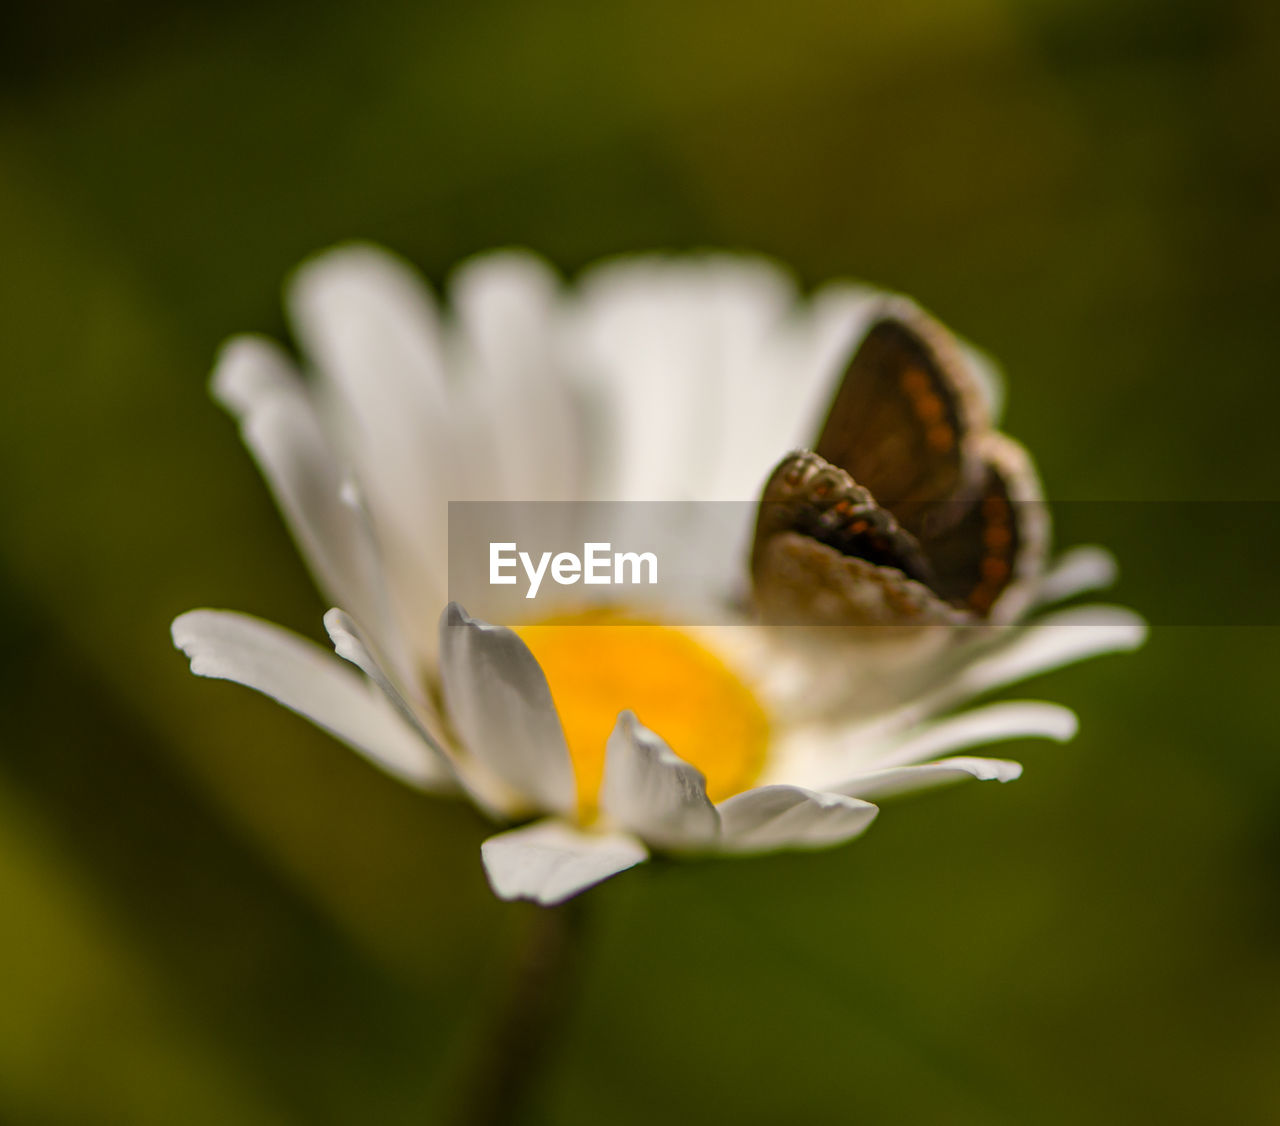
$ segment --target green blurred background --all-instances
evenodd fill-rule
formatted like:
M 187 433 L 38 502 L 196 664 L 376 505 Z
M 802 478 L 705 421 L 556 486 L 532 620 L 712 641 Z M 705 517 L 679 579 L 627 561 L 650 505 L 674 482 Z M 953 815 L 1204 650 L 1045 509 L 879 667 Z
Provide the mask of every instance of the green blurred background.
M 6 432 L 0 446 L 3 750 L 0 760 L 0 1123 L 387 1124 L 434 1122 L 473 1055 L 529 912 L 494 901 L 479 869 L 480 818 L 401 788 L 301 721 L 239 687 L 192 679 L 166 635 L 170 618 L 195 604 L 244 608 L 318 637 L 322 608 L 230 423 L 207 399 L 206 376 L 220 339 L 246 328 L 283 335 L 279 284 L 300 257 L 352 235 L 385 241 L 439 281 L 468 252 L 508 243 L 536 247 L 570 273 L 604 252 L 720 244 L 775 253 L 808 284 L 850 273 L 909 292 L 1002 359 L 1012 376 L 1008 428 L 1035 450 L 1052 496 L 1094 501 L 1127 573 L 1117 593 L 1158 623 L 1146 652 L 1055 672 L 1030 689 L 1078 708 L 1083 732 L 1070 747 L 1010 747 L 1029 767 L 1016 786 L 975 785 L 895 803 L 863 842 L 822 855 L 642 868 L 591 893 L 593 943 L 565 1042 L 538 1093 L 530 1122 L 1269 1123 L 1280 1121 L 1280 765 L 1275 702 L 1280 630 L 1247 626 L 1254 606 L 1276 597 L 1274 520 L 1280 283 L 1280 9 L 1266 0 L 898 0 L 894 3 L 556 0 L 384 5 L 56 0 L 7 6 L 0 18 L 0 229 Z

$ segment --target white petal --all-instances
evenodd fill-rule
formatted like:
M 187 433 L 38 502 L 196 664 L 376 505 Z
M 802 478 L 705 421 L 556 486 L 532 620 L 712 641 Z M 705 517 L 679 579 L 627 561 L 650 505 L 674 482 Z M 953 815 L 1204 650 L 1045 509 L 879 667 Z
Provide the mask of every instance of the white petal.
M 1014 780 L 1022 774 L 1022 764 L 1007 760 L 959 756 L 930 763 L 895 767 L 868 772 L 841 785 L 838 791 L 853 796 L 878 799 L 882 797 L 968 778 L 1006 782 Z
M 246 415 L 263 399 L 279 391 L 290 392 L 301 386 L 291 358 L 275 342 L 265 337 L 247 334 L 230 338 L 221 346 L 210 382 L 210 390 L 216 400 L 229 412 L 238 418 Z
M 324 624 L 338 655 L 360 669 L 380 690 L 395 709 L 418 734 L 424 744 L 430 748 L 444 771 L 456 775 L 452 761 L 444 746 L 440 720 L 434 708 L 419 691 L 413 689 L 410 682 L 398 682 L 384 670 L 375 651 L 351 616 L 336 607 L 324 614 Z
M 864 801 L 838 794 L 816 792 L 793 786 L 773 785 L 750 790 L 726 800 L 717 807 L 721 817 L 721 849 L 734 852 L 759 852 L 783 849 L 804 849 L 825 847 L 849 840 L 865 831 L 878 812 L 876 807 Z
M 240 613 L 198 609 L 178 617 L 171 626 L 174 644 L 188 655 L 195 675 L 235 681 L 265 694 L 316 723 L 396 777 L 422 788 L 450 788 L 451 781 L 420 737 L 366 681 L 321 647 L 280 627 Z
M 453 461 L 448 395 L 438 341 L 434 303 L 427 287 L 406 263 L 374 247 L 353 244 L 321 255 L 300 267 L 287 292 L 288 306 L 301 344 L 315 364 L 317 376 L 372 513 L 399 609 L 411 622 L 414 642 L 426 656 L 434 645 L 435 617 L 445 598 L 448 477 Z
M 1118 566 L 1114 556 L 1101 546 L 1085 545 L 1067 550 L 1057 559 L 1037 582 L 1033 595 L 1034 604 L 1045 605 L 1060 602 L 1084 592 L 1106 588 L 1114 583 L 1118 574 Z
M 543 260 L 527 252 L 503 251 L 472 258 L 457 271 L 450 283 L 450 303 L 461 328 L 457 361 L 464 369 L 467 390 L 474 392 L 473 405 L 482 409 L 485 430 L 483 446 L 498 472 L 498 484 L 490 499 L 565 501 L 578 500 L 586 483 L 584 416 L 557 350 L 560 324 L 560 280 Z
M 1090 657 L 1110 652 L 1132 650 L 1141 646 L 1147 637 L 1147 626 L 1141 617 L 1125 608 L 1100 604 L 1069 608 L 1025 627 L 1000 627 L 1008 632 L 994 650 L 968 664 L 950 684 L 941 689 L 939 695 L 950 701 L 966 699 Z
M 563 731 L 543 672 L 525 643 L 511 630 L 472 619 L 452 602 L 440 620 L 440 658 L 444 697 L 448 713 L 468 752 L 515 790 L 544 809 L 569 812 L 575 805 L 575 780 Z
M 907 702 L 872 716 L 857 735 L 864 745 L 885 746 L 921 723 L 985 694 L 1054 669 L 1101 654 L 1138 648 L 1147 637 L 1147 626 L 1140 616 L 1125 608 L 1097 603 L 1060 610 L 1028 625 L 967 627 L 950 653 L 938 654 L 937 669 L 929 674 L 934 685 L 924 688 Z
M 559 903 L 604 880 L 645 860 L 648 854 L 641 842 L 625 833 L 601 834 L 581 832 L 558 820 L 548 819 L 491 837 L 482 844 L 482 859 L 488 879 L 495 893 L 502 899 L 528 899 L 549 906 Z
M 719 831 L 719 815 L 707 796 L 704 775 L 693 766 L 678 757 L 660 737 L 640 724 L 632 712 L 622 712 L 608 741 L 601 795 L 601 808 L 620 825 L 659 847 L 682 848 L 705 846 L 714 841 Z
M 332 601 L 349 607 L 371 626 L 381 646 L 401 673 L 407 670 L 408 657 L 389 610 L 380 559 L 365 515 L 353 499 L 338 456 L 319 422 L 311 396 L 283 352 L 271 342 L 255 337 L 238 337 L 228 342 L 220 353 L 212 381 L 213 395 L 240 419 L 243 439 L 257 462 L 321 591 Z
M 434 744 L 438 733 L 426 729 L 424 722 L 438 728 L 438 719 L 433 708 L 420 693 L 407 687 L 411 682 L 398 682 L 385 671 L 373 646 L 350 615 L 338 608 L 330 608 L 324 615 L 323 623 L 339 656 L 356 666 L 370 678 L 411 725 L 421 728 L 424 739 Z
M 677 294 L 674 279 L 660 264 L 647 259 L 598 267 L 583 279 L 579 291 L 584 310 L 577 360 L 603 405 L 605 437 L 614 454 L 610 483 L 602 486 L 602 497 L 617 500 L 653 500 L 684 499 L 683 486 L 700 470 L 692 437 L 712 409 L 711 382 L 698 377 L 697 366 L 703 327 L 695 300 L 686 288 Z
M 394 409 L 431 413 L 448 407 L 434 299 L 414 268 L 387 251 L 371 245 L 350 244 L 322 253 L 300 266 L 287 292 L 288 306 L 305 349 L 322 367 L 321 375 L 340 384 L 367 422 L 394 428 Z
M 794 279 L 777 264 L 766 259 L 716 256 L 708 260 L 706 324 L 711 333 L 704 358 L 702 378 L 712 383 L 715 402 L 696 439 L 710 454 L 692 495 L 701 500 L 753 501 L 779 456 L 788 430 L 778 410 L 791 402 L 805 373 L 796 369 L 794 341 L 788 331 L 793 325 L 798 296 Z
M 1055 704 L 1031 701 L 1011 701 L 994 704 L 940 720 L 908 736 L 885 753 L 876 756 L 871 764 L 879 768 L 922 762 L 959 749 L 1019 738 L 1045 738 L 1064 743 L 1074 737 L 1078 728 L 1077 718 L 1070 709 Z
M 843 793 L 850 778 L 861 778 L 866 772 L 928 761 L 962 749 L 1020 738 L 1048 738 L 1062 743 L 1074 737 L 1079 723 L 1072 711 L 1059 705 L 1033 701 L 1007 701 L 975 709 L 927 723 L 868 726 L 856 723 L 832 729 L 812 727 L 793 730 L 780 743 L 768 781 L 785 780 Z
M 604 400 L 609 430 L 604 436 L 616 453 L 616 474 L 601 495 L 621 500 L 666 500 L 705 499 L 722 466 L 723 409 L 729 393 L 749 401 L 760 390 L 755 352 L 791 302 L 792 283 L 780 269 L 766 260 L 719 255 L 674 259 L 651 257 L 623 259 L 596 268 L 582 279 L 575 337 L 577 363 Z M 753 493 L 735 499 L 750 500 Z
M 560 279 L 545 261 L 530 252 L 508 250 L 474 256 L 459 267 L 449 282 L 449 302 L 483 366 L 483 376 L 503 383 L 536 382 L 546 375 L 545 366 L 550 358 Z

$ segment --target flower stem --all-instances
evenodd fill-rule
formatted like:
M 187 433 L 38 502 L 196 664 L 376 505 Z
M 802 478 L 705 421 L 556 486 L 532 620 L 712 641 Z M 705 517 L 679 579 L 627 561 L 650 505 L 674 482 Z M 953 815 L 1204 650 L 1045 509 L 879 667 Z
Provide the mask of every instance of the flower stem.
M 516 1122 L 533 1093 L 545 1063 L 561 1036 L 576 995 L 585 916 L 584 897 L 578 897 L 553 908 L 525 907 L 527 922 L 517 947 L 502 1000 L 467 1085 L 463 1089 L 455 1126 L 498 1126 Z

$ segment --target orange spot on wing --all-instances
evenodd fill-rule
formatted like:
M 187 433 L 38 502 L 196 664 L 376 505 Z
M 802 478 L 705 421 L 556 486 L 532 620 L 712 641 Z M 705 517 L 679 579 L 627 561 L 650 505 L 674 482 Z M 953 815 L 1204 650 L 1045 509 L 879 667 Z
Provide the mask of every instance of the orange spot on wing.
M 914 399 L 921 395 L 930 393 L 931 383 L 926 373 L 916 368 L 909 368 L 900 375 L 900 383 L 904 391 Z
M 1005 560 L 994 556 L 989 556 L 982 561 L 981 570 L 984 581 L 998 582 L 1004 579 L 1009 573 L 1009 565 Z
M 973 591 L 969 599 L 970 606 L 978 613 L 985 615 L 990 609 L 995 600 L 996 592 L 993 588 L 987 585 L 981 585 Z
M 942 399 L 935 394 L 929 392 L 914 398 L 913 402 L 917 415 L 927 425 L 940 423 L 944 419 L 945 409 Z
M 1009 546 L 1012 540 L 1012 534 L 1008 527 L 1002 524 L 995 524 L 986 528 L 983 534 L 984 546 L 995 554 L 1001 552 Z
M 926 432 L 926 440 L 930 447 L 938 452 L 945 452 L 951 449 L 954 443 L 954 432 L 950 426 L 944 423 L 938 423 L 928 428 Z

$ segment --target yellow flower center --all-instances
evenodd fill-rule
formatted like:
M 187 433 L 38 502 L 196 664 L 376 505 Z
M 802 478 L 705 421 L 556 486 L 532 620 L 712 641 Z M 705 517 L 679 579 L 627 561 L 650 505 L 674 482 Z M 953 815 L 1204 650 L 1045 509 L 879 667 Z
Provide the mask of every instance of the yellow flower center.
M 723 661 L 693 638 L 677 629 L 596 613 L 555 618 L 516 629 L 544 670 L 565 734 L 576 775 L 580 810 L 585 819 L 594 814 L 603 773 L 607 741 L 621 711 L 631 709 L 643 725 L 662 737 L 675 753 L 705 774 L 708 794 L 713 803 L 749 788 L 764 765 L 769 723 L 754 695 Z

